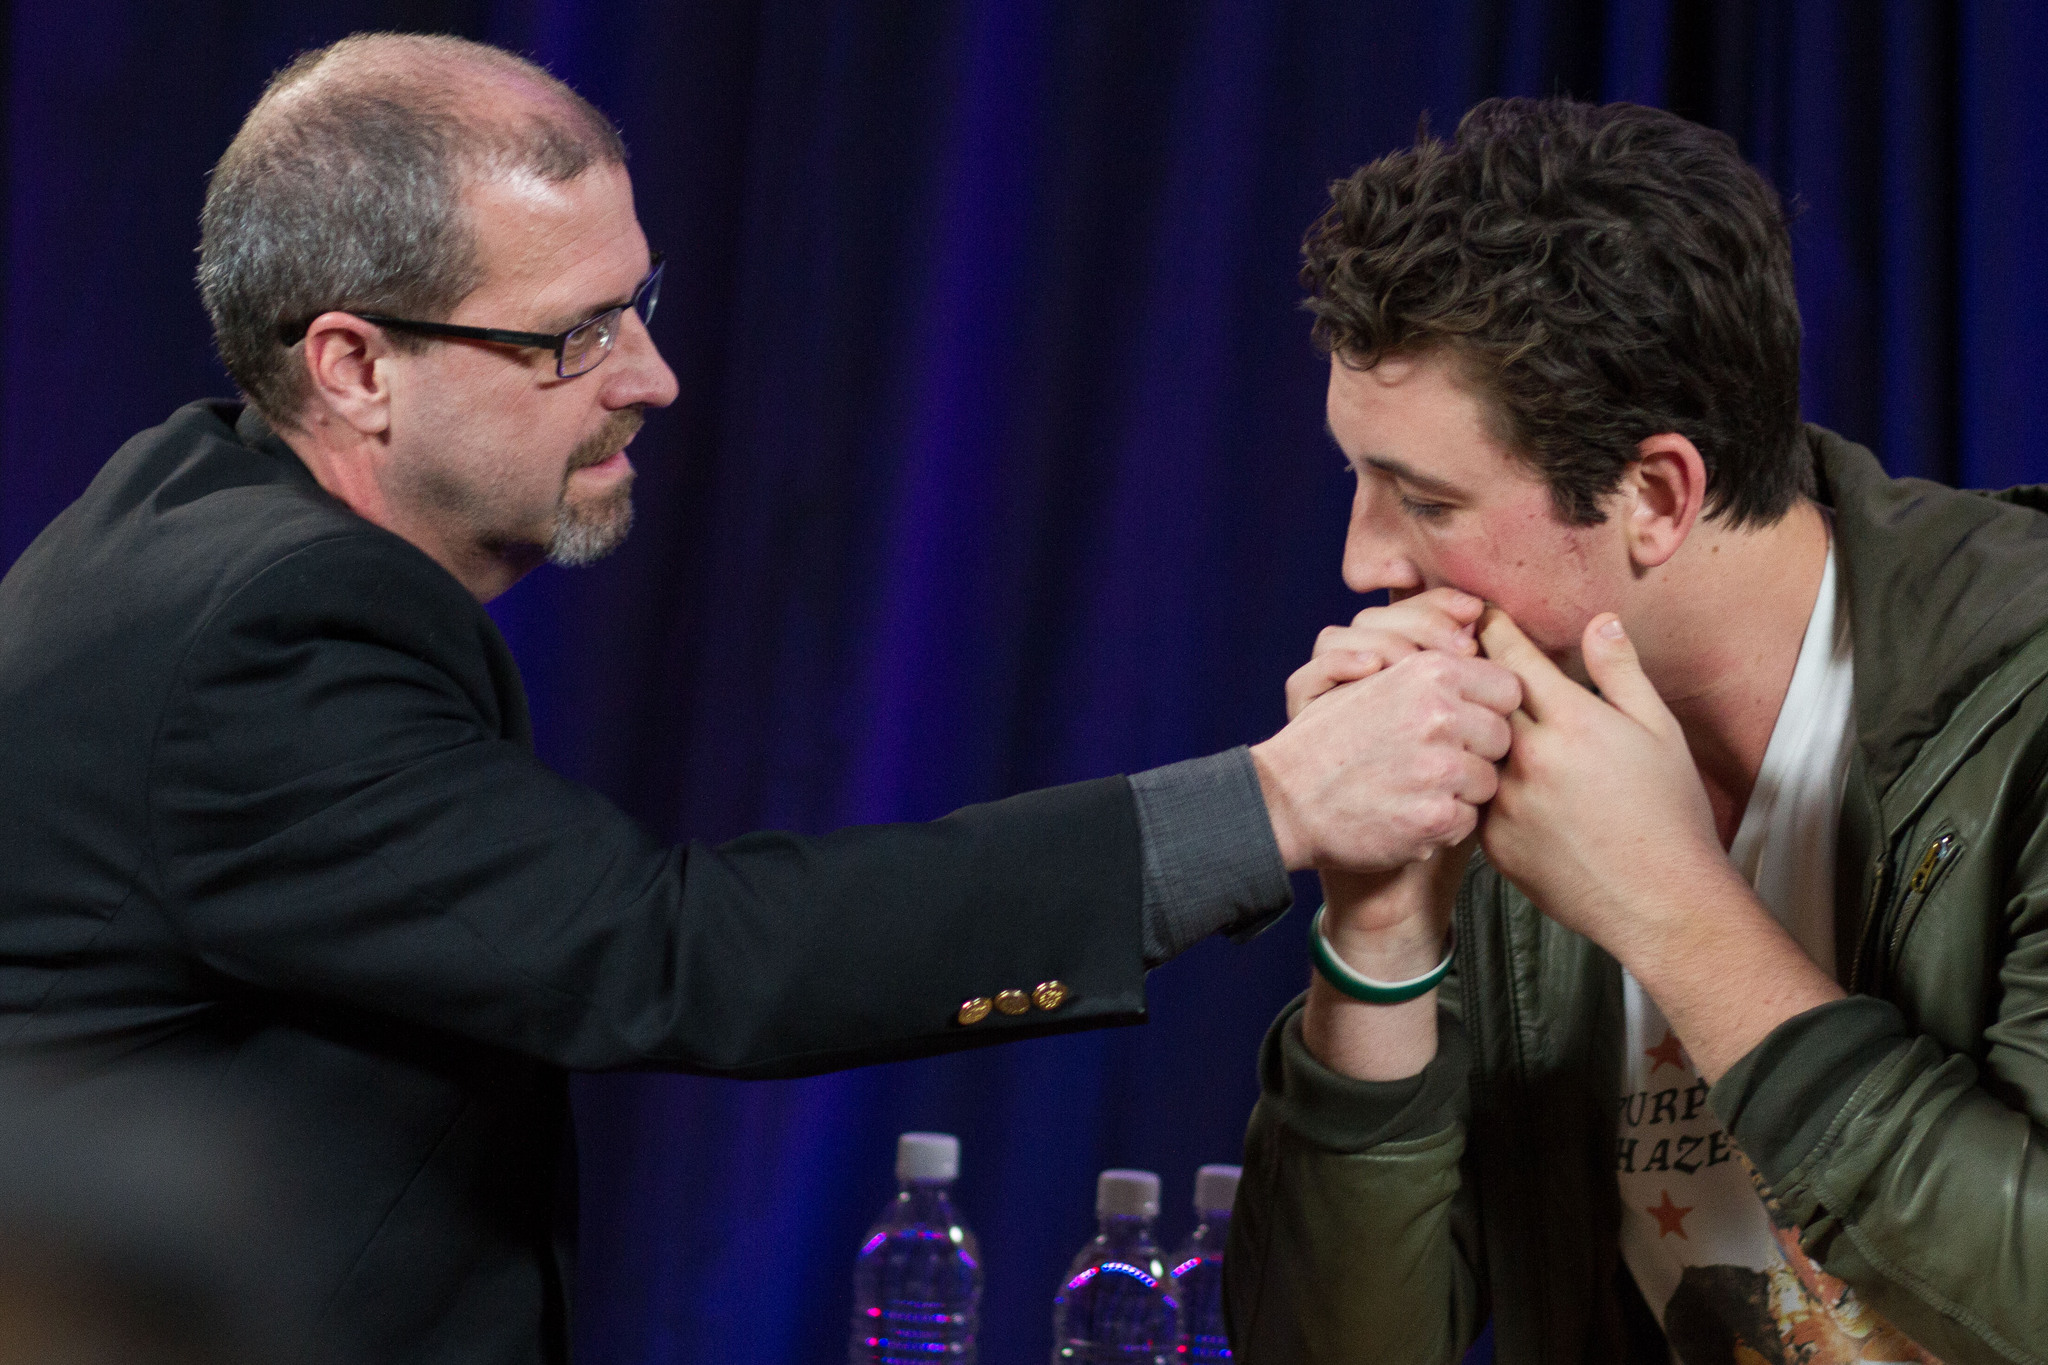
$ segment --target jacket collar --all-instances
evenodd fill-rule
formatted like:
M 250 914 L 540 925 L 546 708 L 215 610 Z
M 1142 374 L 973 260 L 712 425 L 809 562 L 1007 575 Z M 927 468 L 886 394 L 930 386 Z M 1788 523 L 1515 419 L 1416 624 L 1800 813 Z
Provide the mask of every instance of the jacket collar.
M 2048 488 L 2028 488 L 1997 494 L 1959 491 L 1931 481 L 1889 478 L 1869 450 L 1810 424 L 1803 438 L 1818 475 L 1818 500 L 1834 510 L 1838 571 L 1844 579 L 1855 652 L 1855 708 L 1861 759 L 1875 793 L 1886 792 L 1974 689 L 2048 622 Z
M 233 429 L 235 438 L 242 446 L 273 458 L 289 473 L 318 488 L 318 482 L 294 450 L 265 420 L 252 405 L 217 404 L 218 416 Z

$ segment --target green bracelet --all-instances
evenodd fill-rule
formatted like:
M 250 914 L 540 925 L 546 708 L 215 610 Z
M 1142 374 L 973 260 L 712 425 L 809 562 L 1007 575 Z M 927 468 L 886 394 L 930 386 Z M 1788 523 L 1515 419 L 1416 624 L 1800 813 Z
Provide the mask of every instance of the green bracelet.
M 1435 968 L 1419 976 L 1400 982 L 1380 982 L 1358 972 L 1343 961 L 1334 950 L 1323 931 L 1327 903 L 1319 907 L 1311 922 L 1309 937 L 1312 956 L 1319 972 L 1330 985 L 1351 998 L 1371 1004 L 1397 1004 L 1420 997 L 1436 987 L 1447 975 L 1455 950 L 1455 930 L 1450 933 L 1443 959 Z

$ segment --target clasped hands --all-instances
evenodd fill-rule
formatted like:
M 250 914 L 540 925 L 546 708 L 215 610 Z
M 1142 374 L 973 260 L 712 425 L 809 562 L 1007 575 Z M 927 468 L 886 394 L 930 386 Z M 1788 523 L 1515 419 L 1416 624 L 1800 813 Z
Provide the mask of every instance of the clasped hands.
M 1331 909 L 1325 925 L 1337 950 L 1362 973 L 1397 980 L 1428 970 L 1441 954 L 1453 895 L 1473 843 L 1544 912 L 1630 963 L 1671 938 L 1658 908 L 1683 906 L 1702 880 L 1738 877 L 1722 850 L 1709 803 L 1678 722 L 1651 684 L 1615 616 L 1599 615 L 1586 626 L 1581 655 L 1597 692 L 1572 680 L 1501 611 L 1457 590 L 1438 588 L 1359 613 L 1350 625 L 1323 630 L 1312 658 L 1286 684 L 1290 726 L 1254 752 L 1262 771 L 1286 766 L 1294 781 L 1266 784 L 1284 854 L 1321 870 Z M 1300 781 L 1312 769 L 1320 786 Z

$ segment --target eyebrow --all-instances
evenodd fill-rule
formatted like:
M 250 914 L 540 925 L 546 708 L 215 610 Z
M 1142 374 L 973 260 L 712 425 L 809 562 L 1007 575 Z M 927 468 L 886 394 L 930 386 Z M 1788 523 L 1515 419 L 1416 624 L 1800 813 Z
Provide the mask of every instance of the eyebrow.
M 633 299 L 630 291 L 626 297 L 600 303 L 579 312 L 558 315 L 538 330 L 543 332 L 560 333 L 570 330 L 611 309 L 629 307 Z M 650 261 L 642 280 L 653 270 L 651 256 Z
M 570 330 L 610 309 L 627 307 L 631 301 L 629 297 L 606 302 L 572 313 L 564 313 L 553 318 L 537 330 L 549 333 L 561 333 Z
M 1418 471 L 1398 460 L 1386 456 L 1366 455 L 1355 458 L 1344 452 L 1333 431 L 1326 422 L 1325 431 L 1347 459 L 1393 477 L 1426 494 L 1452 500 L 1462 500 L 1469 496 L 1465 490 L 1453 484 Z

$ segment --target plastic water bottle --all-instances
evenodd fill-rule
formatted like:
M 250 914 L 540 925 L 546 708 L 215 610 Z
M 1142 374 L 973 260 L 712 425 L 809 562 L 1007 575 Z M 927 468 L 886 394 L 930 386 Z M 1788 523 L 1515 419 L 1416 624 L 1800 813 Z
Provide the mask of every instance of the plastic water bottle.
M 1171 1276 L 1152 1234 L 1159 1207 L 1159 1178 L 1151 1172 L 1113 1169 L 1101 1173 L 1096 1192 L 1100 1234 L 1079 1252 L 1054 1303 L 1054 1365 L 1175 1365 L 1185 1359 L 1181 1313 Z
M 1242 1171 L 1238 1165 L 1200 1166 L 1195 1182 L 1194 1205 L 1199 1224 L 1174 1259 L 1173 1274 L 1183 1313 L 1189 1362 L 1220 1362 L 1232 1359 L 1224 1324 L 1222 1282 L 1223 1262 L 1236 1190 Z
M 899 1137 L 895 1171 L 900 1190 L 873 1225 L 856 1261 L 849 1361 L 854 1365 L 907 1365 L 911 1362 L 941 1362 L 945 1365 L 975 1365 L 979 1303 L 983 1285 L 979 1246 L 952 1203 L 949 1189 L 958 1172 L 959 1143 L 951 1134 L 909 1132 Z

